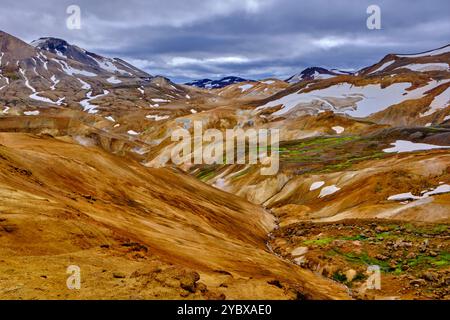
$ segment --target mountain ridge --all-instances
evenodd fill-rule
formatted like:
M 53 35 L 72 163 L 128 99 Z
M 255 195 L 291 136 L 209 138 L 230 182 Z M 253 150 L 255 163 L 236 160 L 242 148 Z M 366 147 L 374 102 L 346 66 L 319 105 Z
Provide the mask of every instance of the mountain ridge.
M 106 71 L 121 75 L 131 75 L 144 78 L 152 77 L 149 74 L 135 67 L 130 68 L 131 65 L 126 65 L 122 63 L 123 60 L 116 58 L 106 58 L 92 52 L 90 52 L 77 46 L 69 44 L 68 42 L 62 39 L 50 37 L 43 37 L 31 42 L 30 45 L 65 58 L 70 59 L 102 69 Z

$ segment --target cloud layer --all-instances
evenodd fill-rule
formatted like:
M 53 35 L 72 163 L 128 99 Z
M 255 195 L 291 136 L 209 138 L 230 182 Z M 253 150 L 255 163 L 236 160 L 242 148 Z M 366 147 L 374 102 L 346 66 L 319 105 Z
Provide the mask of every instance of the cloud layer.
M 408 53 L 423 51 L 450 44 L 450 2 L 446 0 L 416 1 L 412 0 L 382 1 L 352 0 L 342 1 L 320 0 L 301 1 L 295 0 L 162 0 L 94 1 L 80 0 L 75 3 L 81 7 L 81 30 L 70 30 L 66 28 L 66 9 L 73 1 L 61 1 L 3 0 L 0 12 L 0 29 L 28 41 L 44 36 L 51 36 L 63 38 L 88 50 L 105 55 L 123 58 L 153 74 L 161 74 L 178 81 L 207 77 L 215 78 L 227 75 L 235 75 L 250 78 L 261 78 L 273 76 L 283 78 L 310 66 L 321 66 L 330 68 L 357 69 L 375 62 L 390 52 Z M 367 6 L 375 4 L 381 8 L 381 30 L 370 30 L 366 28 Z

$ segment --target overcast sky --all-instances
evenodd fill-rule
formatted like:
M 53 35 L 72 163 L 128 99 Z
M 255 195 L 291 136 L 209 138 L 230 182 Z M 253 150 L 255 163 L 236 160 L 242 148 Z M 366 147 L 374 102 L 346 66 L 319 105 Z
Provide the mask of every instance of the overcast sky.
M 107 56 L 122 58 L 154 75 L 161 74 L 179 82 L 199 78 L 218 78 L 227 74 L 257 79 L 273 76 L 285 78 L 310 66 L 320 66 L 330 68 L 357 69 L 374 63 L 388 53 L 413 53 L 440 47 L 450 43 L 450 0 L 392 0 L 388 1 L 372 0 L 207 0 L 117 0 L 101 1 L 75 0 L 69 1 L 1 0 L 0 17 L 0 29 L 29 42 L 43 36 L 59 37 L 90 51 Z M 367 7 L 376 3 L 381 9 L 381 30 L 370 30 L 366 27 Z M 66 27 L 67 7 L 76 3 L 81 9 L 81 30 L 71 30 Z

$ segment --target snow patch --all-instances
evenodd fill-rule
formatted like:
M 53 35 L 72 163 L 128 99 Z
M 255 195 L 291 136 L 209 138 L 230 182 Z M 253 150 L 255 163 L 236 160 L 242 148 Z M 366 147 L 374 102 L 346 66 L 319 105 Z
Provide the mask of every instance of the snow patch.
M 43 102 L 53 104 L 55 104 L 55 102 L 48 98 L 37 95 L 40 93 L 36 92 L 35 92 L 29 96 L 30 98 L 34 100 Z
M 416 196 L 411 193 L 412 192 L 398 194 L 390 196 L 387 200 L 392 201 L 400 201 L 415 200 L 424 199 L 434 195 L 444 194 L 445 193 L 449 193 L 450 191 L 450 185 L 446 184 L 442 184 L 429 191 L 424 191 L 421 196 Z
M 387 153 L 400 153 L 407 152 L 422 151 L 436 149 L 445 149 L 450 148 L 450 146 L 440 146 L 422 143 L 415 143 L 410 141 L 402 140 L 398 140 L 390 145 L 394 146 L 393 147 L 382 150 Z
M 123 82 L 122 81 L 118 79 L 114 76 L 112 76 L 110 77 L 106 80 L 108 83 L 114 84 L 118 84 Z
M 38 59 L 43 63 L 44 69 L 48 70 L 48 60 L 46 56 L 41 52 L 39 52 L 37 56 Z
M 100 94 L 96 96 L 92 96 L 92 91 L 89 91 L 86 96 L 86 99 L 80 101 L 80 105 L 83 107 L 84 111 L 86 111 L 89 113 L 94 114 L 98 112 L 98 110 L 96 110 L 97 106 L 98 105 L 92 105 L 90 102 L 95 99 L 105 96 L 109 94 L 109 92 L 108 90 L 104 90 L 103 94 Z
M 338 134 L 340 134 L 344 132 L 345 130 L 346 129 L 340 126 L 335 126 L 331 128 Z
M 104 58 L 105 59 L 98 59 L 92 58 L 96 61 L 100 68 L 101 68 L 111 73 L 120 73 L 126 75 L 131 75 L 130 73 L 124 70 L 120 69 L 115 66 L 113 62 L 108 59 Z
M 54 104 L 61 105 L 63 100 L 65 100 L 65 97 L 60 99 L 56 102 L 50 99 L 45 97 L 39 96 L 40 92 L 37 92 L 35 88 L 31 86 L 28 79 L 25 74 L 25 72 L 23 69 L 19 68 L 19 72 L 21 73 L 25 80 L 25 86 L 29 88 L 32 92 L 32 93 L 29 97 L 29 98 L 34 100 L 51 104 Z
M 399 67 L 397 69 L 405 68 L 410 70 L 413 71 L 421 72 L 432 71 L 448 71 L 449 69 L 449 64 L 447 63 L 424 63 L 422 64 L 410 64 Z
M 169 100 L 157 98 L 153 98 L 155 99 L 150 99 L 154 102 L 159 103 L 166 103 L 171 101 Z
M 250 84 L 246 84 L 239 86 L 239 89 L 241 89 L 241 92 L 244 92 L 252 88 L 253 88 L 254 85 Z
M 91 90 L 92 88 L 90 84 L 78 78 L 77 79 L 82 85 L 82 89 L 87 90 Z
M 19 68 L 19 72 L 21 73 L 25 80 L 25 86 L 30 89 L 34 94 L 36 91 L 30 84 L 28 79 L 25 74 L 25 71 L 21 68 Z
M 67 58 L 63 53 L 58 50 L 55 49 L 56 54 L 61 57 L 67 59 Z
M 422 117 L 428 116 L 435 113 L 435 112 L 444 108 L 450 105 L 450 85 L 446 90 L 434 98 L 434 99 L 430 105 L 428 110 L 424 113 L 419 115 Z
M 337 185 L 332 185 L 323 188 L 320 193 L 319 198 L 322 198 L 329 195 L 333 194 L 341 189 L 341 188 L 335 186 Z
M 370 74 L 376 73 L 384 70 L 389 66 L 394 63 L 395 63 L 396 60 L 393 60 L 386 62 L 379 67 L 375 70 L 369 73 Z
M 53 92 L 56 88 L 56 85 L 61 81 L 57 79 L 55 75 L 54 74 L 51 78 L 51 80 L 53 84 L 50 88 Z
M 64 61 L 56 59 L 51 59 L 55 62 L 61 66 L 63 72 L 67 74 L 68 75 L 72 76 L 75 74 L 91 77 L 97 76 L 97 74 L 83 70 L 79 70 L 70 66 Z
M 33 110 L 35 111 L 26 111 L 25 110 L 24 115 L 31 116 L 36 116 L 40 114 L 41 113 L 37 110 Z
M 317 71 L 316 70 L 312 76 L 312 79 L 317 80 L 323 80 L 335 77 L 335 75 L 328 74 L 324 74 L 320 73 Z
M 325 183 L 324 181 L 320 181 L 312 183 L 309 190 L 312 191 L 316 190 L 322 187 Z
M 167 115 L 165 116 L 151 115 L 147 115 L 146 118 L 149 119 L 153 119 L 154 121 L 158 121 L 165 120 L 170 118 L 171 117 Z

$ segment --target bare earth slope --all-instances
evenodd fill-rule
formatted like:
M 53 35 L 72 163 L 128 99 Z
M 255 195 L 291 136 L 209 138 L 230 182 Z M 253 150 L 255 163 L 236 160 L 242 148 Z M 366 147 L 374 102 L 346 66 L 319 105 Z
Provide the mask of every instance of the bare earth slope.
M 168 169 L 148 169 L 134 162 L 113 156 L 97 148 L 86 148 L 73 143 L 68 138 L 62 139 L 18 133 L 1 133 L 0 138 L 0 198 L 1 298 L 177 298 L 184 297 L 237 298 L 346 298 L 345 290 L 338 285 L 289 263 L 283 261 L 268 251 L 265 242 L 266 234 L 273 226 L 273 218 L 262 209 L 241 199 L 210 187 L 187 176 Z M 83 277 L 83 288 L 77 292 L 69 291 L 65 286 L 67 265 L 80 265 Z M 195 283 L 190 286 L 185 284 L 190 279 Z M 200 273 L 200 285 L 195 272 Z

